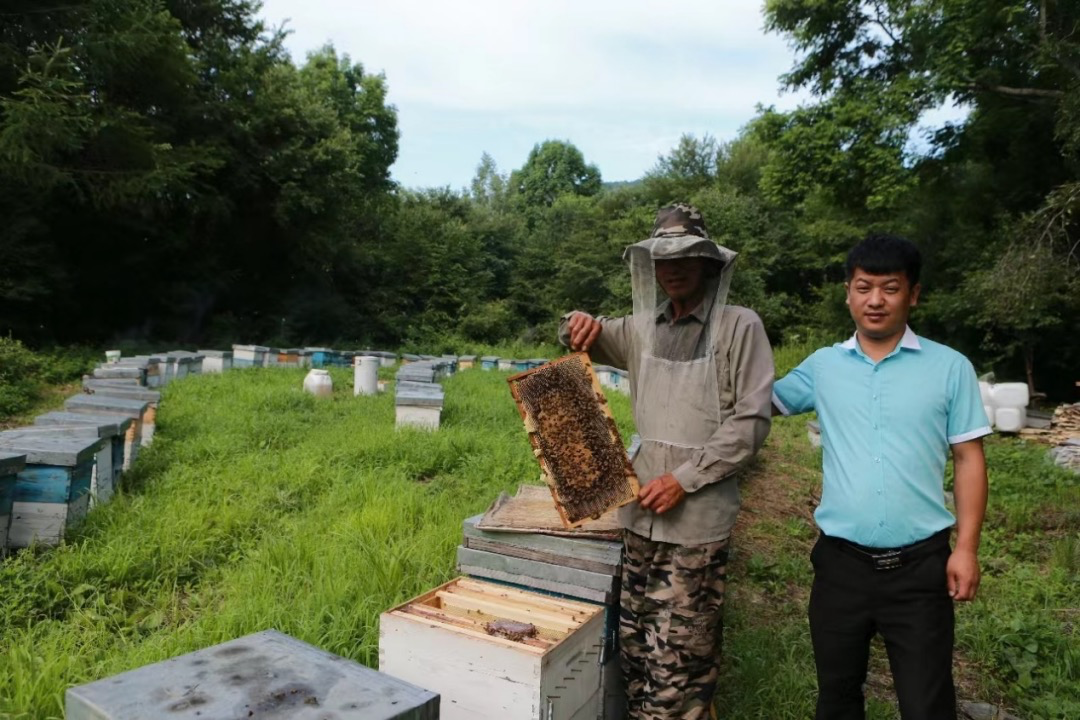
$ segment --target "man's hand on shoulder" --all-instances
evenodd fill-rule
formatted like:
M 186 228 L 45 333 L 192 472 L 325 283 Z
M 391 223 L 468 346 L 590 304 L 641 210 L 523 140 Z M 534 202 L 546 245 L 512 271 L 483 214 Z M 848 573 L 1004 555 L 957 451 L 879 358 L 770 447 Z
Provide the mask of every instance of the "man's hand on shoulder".
M 947 563 L 947 586 L 950 597 L 957 601 L 969 601 L 974 599 L 980 581 L 980 572 L 976 553 L 970 550 L 958 549 L 952 552 Z
M 670 510 L 677 506 L 685 496 L 686 492 L 670 472 L 654 479 L 639 491 L 639 502 L 642 508 L 661 514 Z
M 580 311 L 575 311 L 569 318 L 567 327 L 569 332 L 570 346 L 571 350 L 587 352 L 602 332 L 602 326 L 599 321 L 587 313 Z

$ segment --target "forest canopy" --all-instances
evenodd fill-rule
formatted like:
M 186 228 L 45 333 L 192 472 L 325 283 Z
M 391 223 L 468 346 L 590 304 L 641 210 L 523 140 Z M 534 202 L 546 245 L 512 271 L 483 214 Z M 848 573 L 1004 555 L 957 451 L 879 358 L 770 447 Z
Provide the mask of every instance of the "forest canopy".
M 827 343 L 851 332 L 842 297 L 842 257 L 853 242 L 872 230 L 907 234 L 924 251 L 923 301 L 913 320 L 919 332 L 968 352 L 979 368 L 1032 377 L 1042 390 L 1066 395 L 1080 358 L 1080 263 L 1076 209 L 1080 207 L 1080 7 L 1063 1 L 935 0 L 917 3 L 846 0 L 767 0 L 765 26 L 790 41 L 796 56 L 781 84 L 810 93 L 808 101 L 788 113 L 764 106 L 734 139 L 684 135 L 639 182 L 604 184 L 600 171 L 569 140 L 541 138 L 518 168 L 500 169 L 484 154 L 469 188 L 403 188 L 390 178 L 399 142 L 396 109 L 386 102 L 389 79 L 329 46 L 296 63 L 283 48 L 283 32 L 263 26 L 253 0 L 6 0 L 0 14 L 0 330 L 32 345 L 136 339 L 189 346 L 233 343 L 378 345 L 453 350 L 517 340 L 551 340 L 558 317 L 571 308 L 614 314 L 629 309 L 629 281 L 620 259 L 623 246 L 647 236 L 656 208 L 677 199 L 699 205 L 716 240 L 740 252 L 731 299 L 760 313 L 774 342 L 811 337 Z M 924 114 L 947 103 L 964 107 L 967 118 L 917 137 Z

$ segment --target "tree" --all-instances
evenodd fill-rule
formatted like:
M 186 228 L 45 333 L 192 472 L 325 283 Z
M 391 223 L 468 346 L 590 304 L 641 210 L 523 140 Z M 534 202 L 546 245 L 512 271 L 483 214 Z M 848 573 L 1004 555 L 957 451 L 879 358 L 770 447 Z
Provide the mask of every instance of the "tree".
M 549 140 L 533 147 L 523 167 L 513 172 L 510 177 L 511 190 L 525 208 L 537 208 L 550 207 L 562 195 L 594 196 L 601 190 L 601 177 L 599 169 L 594 165 L 586 163 L 581 152 L 569 142 Z

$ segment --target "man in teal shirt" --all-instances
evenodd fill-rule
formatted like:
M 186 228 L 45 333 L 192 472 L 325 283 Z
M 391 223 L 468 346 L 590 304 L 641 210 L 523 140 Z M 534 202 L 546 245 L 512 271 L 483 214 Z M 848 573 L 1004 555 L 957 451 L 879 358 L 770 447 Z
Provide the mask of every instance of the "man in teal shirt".
M 952 667 L 954 617 L 953 602 L 973 599 L 979 582 L 977 551 L 988 493 L 982 437 L 990 433 L 972 364 L 957 351 L 916 335 L 906 324 L 910 311 L 918 302 L 921 258 L 914 244 L 895 236 L 871 235 L 852 249 L 847 258 L 847 302 L 857 330 L 849 341 L 818 350 L 773 386 L 775 410 L 787 416 L 816 410 L 820 421 L 823 451 L 823 491 L 814 517 L 822 533 L 810 556 L 816 571 L 808 610 L 818 678 L 817 720 L 862 720 L 865 716 L 863 692 L 871 637 L 880 632 L 885 642 L 901 712 L 904 720 L 955 720 L 956 714 Z M 943 480 L 949 449 L 954 457 L 956 518 L 945 507 Z M 955 549 L 950 549 L 950 528 L 956 524 Z

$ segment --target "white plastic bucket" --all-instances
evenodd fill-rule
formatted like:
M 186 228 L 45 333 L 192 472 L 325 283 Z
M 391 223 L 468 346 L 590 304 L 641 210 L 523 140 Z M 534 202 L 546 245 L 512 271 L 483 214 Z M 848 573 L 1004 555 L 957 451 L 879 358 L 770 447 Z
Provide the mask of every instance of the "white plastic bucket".
M 378 371 L 381 365 L 381 358 L 373 356 L 361 356 L 354 358 L 354 396 L 363 395 L 375 395 L 378 391 Z
M 995 426 L 999 431 L 1008 432 L 1017 432 L 1025 426 L 1026 422 L 1026 410 L 1022 407 L 997 407 L 995 410 Z
M 995 421 L 995 416 L 996 412 L 994 406 L 990 404 L 984 404 L 983 407 L 987 418 L 990 425 L 994 425 Z
M 983 406 L 993 405 L 992 386 L 989 382 L 981 381 L 978 383 Z
M 331 396 L 333 391 L 332 379 L 328 371 L 319 369 L 311 369 L 304 380 L 303 385 L 304 390 L 312 395 L 326 397 Z
M 1028 406 L 1029 400 L 1028 387 L 1026 383 L 997 383 L 991 387 L 992 402 L 995 407 L 1000 408 L 1022 408 Z

